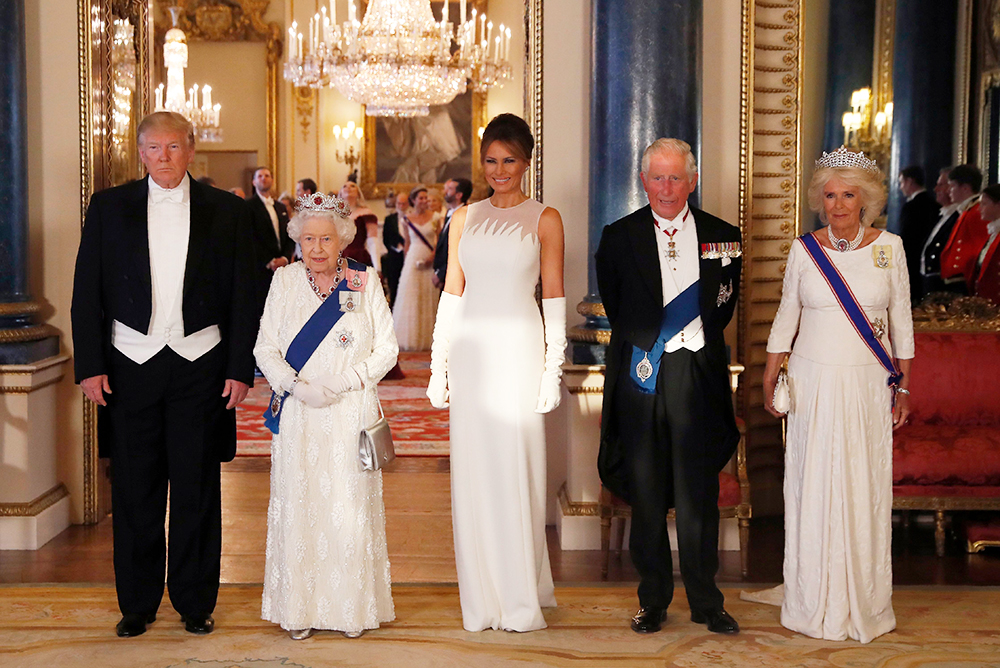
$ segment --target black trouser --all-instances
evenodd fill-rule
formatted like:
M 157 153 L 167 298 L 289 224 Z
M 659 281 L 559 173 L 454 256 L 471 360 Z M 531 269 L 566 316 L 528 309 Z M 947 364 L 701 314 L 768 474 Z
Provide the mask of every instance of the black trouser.
M 215 608 L 219 585 L 221 548 L 220 425 L 225 415 L 223 349 L 221 344 L 197 360 L 189 362 L 166 347 L 141 366 L 114 349 L 109 380 L 112 391 L 109 400 L 112 453 L 112 495 L 116 586 L 121 613 L 155 614 L 162 598 L 167 557 L 164 528 L 168 488 L 170 501 L 168 586 L 172 605 L 181 615 L 210 615 Z
M 390 308 L 394 306 L 394 303 L 397 292 L 405 257 L 403 252 L 390 249 L 389 252 L 383 255 L 381 261 L 382 272 L 387 281 L 389 292 L 389 302 Z
M 717 379 L 712 379 L 702 351 L 695 353 L 682 349 L 663 355 L 657 380 L 656 394 L 645 394 L 639 391 L 629 376 L 629 364 L 624 364 L 617 382 L 615 401 L 616 418 L 623 427 L 622 438 L 631 485 L 632 513 L 630 540 L 631 557 L 640 577 L 638 594 L 641 607 L 667 607 L 672 599 L 674 586 L 672 558 L 666 516 L 672 506 L 676 511 L 676 527 L 681 575 L 691 609 L 703 612 L 723 608 L 724 598 L 714 581 L 718 566 L 718 536 L 719 530 L 717 449 L 709 440 L 721 420 Z

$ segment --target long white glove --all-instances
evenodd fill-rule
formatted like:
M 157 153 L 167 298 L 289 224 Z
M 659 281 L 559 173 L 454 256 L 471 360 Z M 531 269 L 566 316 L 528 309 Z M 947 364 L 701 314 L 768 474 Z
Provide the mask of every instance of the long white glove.
M 315 383 L 329 398 L 333 399 L 344 392 L 362 390 L 363 384 L 359 375 L 353 368 L 349 368 L 345 371 L 338 374 L 328 374 L 316 379 Z
M 544 370 L 541 379 L 535 413 L 549 413 L 561 403 L 561 384 L 562 366 L 565 361 L 566 335 L 566 297 L 542 299 L 542 307 L 544 322 L 544 334 L 546 347 Z
M 331 404 L 333 399 L 329 397 L 317 386 L 312 385 L 304 380 L 299 380 L 295 385 L 291 395 L 311 408 L 323 408 Z
M 431 375 L 426 393 L 432 405 L 436 408 L 444 408 L 449 406 L 448 371 L 448 360 L 450 344 L 450 337 L 454 315 L 462 297 L 446 292 L 442 292 L 438 306 L 431 347 Z

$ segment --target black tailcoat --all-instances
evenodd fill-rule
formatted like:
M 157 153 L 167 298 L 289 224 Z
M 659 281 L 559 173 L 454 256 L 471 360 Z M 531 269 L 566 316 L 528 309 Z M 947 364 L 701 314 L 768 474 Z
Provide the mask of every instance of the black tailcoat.
M 649 351 L 659 335 L 663 313 L 662 285 L 652 212 L 648 205 L 605 227 L 596 256 L 596 270 L 600 295 L 612 328 L 611 339 L 607 349 L 606 371 L 598 468 L 603 485 L 627 502 L 631 496 L 624 451 L 632 424 L 620 424 L 613 409 L 621 365 L 630 363 L 633 344 Z M 700 300 L 705 346 L 700 352 L 718 372 L 713 374 L 713 405 L 727 407 L 709 427 L 710 457 L 717 473 L 731 457 L 739 441 L 732 405 L 724 331 L 732 316 L 738 300 L 741 271 L 741 257 L 734 258 L 723 268 L 721 259 L 701 258 L 700 263 Z M 697 232 L 700 253 L 702 243 L 740 242 L 740 231 L 735 227 L 701 210 L 691 208 Z M 719 304 L 720 289 L 731 287 L 733 293 Z
M 900 212 L 900 235 L 902 239 L 910 282 L 911 301 L 918 301 L 922 295 L 922 278 L 920 272 L 920 257 L 928 237 L 939 218 L 940 206 L 931 192 L 925 190 L 915 195 L 913 199 L 904 203 Z

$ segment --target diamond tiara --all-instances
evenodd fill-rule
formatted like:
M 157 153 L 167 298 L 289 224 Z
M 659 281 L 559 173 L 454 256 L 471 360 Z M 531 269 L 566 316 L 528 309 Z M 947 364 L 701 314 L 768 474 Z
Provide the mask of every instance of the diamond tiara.
M 823 152 L 822 157 L 815 162 L 815 168 L 859 168 L 871 172 L 878 172 L 878 167 L 875 161 L 868 158 L 861 152 L 851 152 L 843 145 L 831 153 Z
M 342 217 L 348 218 L 351 213 L 351 208 L 343 199 L 318 192 L 316 193 L 303 195 L 298 198 L 296 202 L 298 211 L 308 210 L 309 211 L 332 212 Z

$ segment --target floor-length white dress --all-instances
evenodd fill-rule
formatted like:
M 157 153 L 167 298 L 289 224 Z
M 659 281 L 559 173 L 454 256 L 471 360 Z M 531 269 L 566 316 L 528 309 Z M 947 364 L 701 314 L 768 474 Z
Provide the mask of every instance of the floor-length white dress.
M 859 337 L 801 242 L 796 240 L 789 253 L 781 302 L 768 340 L 767 353 L 791 352 L 787 365 L 791 404 L 787 420 L 784 493 L 785 509 L 784 597 L 780 622 L 789 629 L 814 637 L 840 641 L 849 637 L 866 643 L 896 627 L 892 603 L 891 538 L 892 474 L 891 391 L 887 385 L 888 375 Z M 845 253 L 824 249 L 877 330 L 884 329 L 882 340 L 894 358 L 913 358 L 914 345 L 907 270 L 900 237 L 883 231 L 873 244 Z
M 489 628 L 528 631 L 546 627 L 541 608 L 556 605 L 545 535 L 546 454 L 543 415 L 534 412 L 544 365 L 544 327 L 534 295 L 540 272 L 539 217 L 546 206 L 531 199 L 509 209 L 497 209 L 486 199 L 469 207 L 458 252 L 466 283 L 453 326 L 449 358 L 452 507 L 456 559 L 464 628 L 473 632 Z
M 288 396 L 282 409 L 279 434 L 273 436 L 271 458 L 271 493 L 268 511 L 262 618 L 288 629 L 333 629 L 355 633 L 394 619 L 386 539 L 381 472 L 365 472 L 359 463 L 358 440 L 360 429 L 378 419 L 376 384 L 396 362 L 397 350 L 390 314 L 376 273 L 369 267 L 359 309 L 343 315 L 297 375 L 306 381 L 352 368 L 360 375 L 366 389 L 344 393 L 328 407 L 316 409 Z M 254 351 L 258 365 L 273 389 L 287 389 L 295 372 L 284 359 L 289 344 L 322 302 L 310 287 L 302 261 L 275 271 Z M 364 396 L 368 395 L 367 412 L 363 414 Z
M 410 351 L 422 351 L 430 349 L 440 289 L 432 284 L 432 268 L 436 245 L 439 216 L 436 215 L 424 224 L 414 224 L 428 244 L 421 240 L 412 229 L 408 229 L 410 241 L 401 273 L 393 313 L 393 319 L 398 343 L 401 350 Z M 404 214 L 399 221 L 400 230 L 409 223 Z

